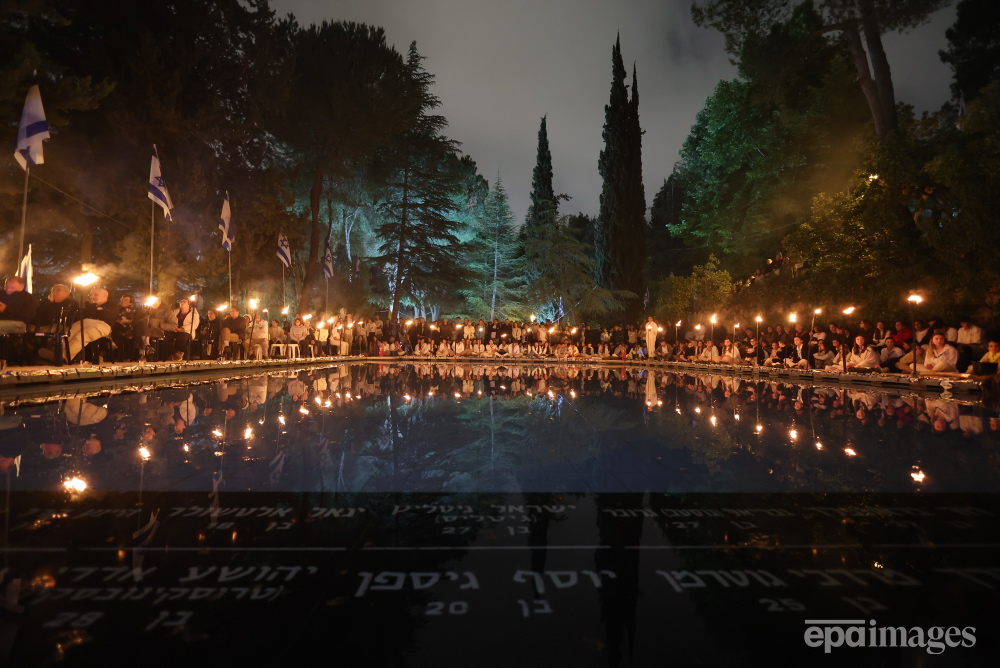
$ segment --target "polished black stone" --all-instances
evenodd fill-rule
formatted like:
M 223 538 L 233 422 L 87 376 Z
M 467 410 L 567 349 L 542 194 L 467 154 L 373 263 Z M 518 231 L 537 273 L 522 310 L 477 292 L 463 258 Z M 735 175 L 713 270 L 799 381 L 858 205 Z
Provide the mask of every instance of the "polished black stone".
M 145 391 L 126 384 L 82 400 L 7 402 L 0 420 L 0 468 L 6 479 L 0 655 L 8 665 L 220 665 L 343 660 L 363 665 L 994 665 L 1000 582 L 998 419 L 989 408 L 934 397 L 898 396 L 645 372 L 627 369 L 395 366 L 359 364 Z M 877 627 L 974 629 L 975 646 L 886 648 L 806 646 L 807 620 L 875 620 Z M 83 492 L 63 486 L 74 477 L 88 484 Z

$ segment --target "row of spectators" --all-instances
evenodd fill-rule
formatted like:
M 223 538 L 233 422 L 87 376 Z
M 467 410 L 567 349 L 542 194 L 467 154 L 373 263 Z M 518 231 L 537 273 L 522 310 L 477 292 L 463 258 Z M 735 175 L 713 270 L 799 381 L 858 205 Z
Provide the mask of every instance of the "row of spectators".
M 274 351 L 289 355 L 288 344 L 294 344 L 299 355 L 531 358 L 654 359 L 736 365 L 743 364 L 848 371 L 880 371 L 931 373 L 977 371 L 1000 362 L 1000 343 L 988 340 L 984 332 L 969 316 L 960 318 L 957 328 L 938 318 L 915 321 L 911 327 L 899 320 L 890 328 L 883 322 L 859 321 L 853 331 L 834 322 L 807 327 L 802 323 L 768 325 L 732 330 L 722 327 L 687 326 L 681 338 L 679 326 L 662 326 L 649 317 L 644 324 L 593 325 L 459 318 L 430 321 L 420 317 L 402 322 L 343 313 L 296 314 L 289 320 L 266 320 L 266 311 L 243 314 L 235 305 L 223 314 L 209 308 L 202 316 L 197 305 L 185 298 L 173 305 L 158 302 L 149 306 L 137 306 L 132 295 L 125 295 L 114 305 L 105 289 L 93 288 L 81 311 L 67 285 L 56 284 L 41 302 L 24 290 L 24 283 L 16 275 L 7 279 L 0 301 L 0 334 L 64 334 L 62 359 L 75 360 L 89 342 L 103 340 L 110 344 L 104 358 L 117 360 L 246 357 L 265 357 Z M 50 361 L 59 358 L 59 337 L 37 337 L 22 358 Z

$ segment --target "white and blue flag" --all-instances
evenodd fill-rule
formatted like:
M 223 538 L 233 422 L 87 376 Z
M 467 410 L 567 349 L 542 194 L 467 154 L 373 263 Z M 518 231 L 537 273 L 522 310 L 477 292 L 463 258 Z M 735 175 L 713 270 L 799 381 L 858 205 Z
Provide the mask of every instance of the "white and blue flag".
M 280 480 L 281 475 L 285 460 L 285 452 L 281 450 L 269 464 L 269 485 L 273 486 L 277 484 Z
M 14 157 L 23 169 L 27 170 L 32 166 L 39 165 L 44 163 L 42 140 L 50 138 L 49 128 L 46 121 L 38 84 L 32 84 L 27 94 L 18 130 L 16 149 L 14 153 Z
M 323 267 L 324 277 L 328 279 L 333 276 L 333 256 L 328 240 L 326 243 L 325 253 L 323 263 Z
M 291 255 L 289 243 L 287 237 L 281 232 L 278 239 L 278 248 L 276 253 L 279 259 L 281 260 L 285 267 L 290 267 L 291 263 Z
M 33 293 L 33 277 L 32 254 L 32 245 L 28 244 L 28 251 L 22 259 L 17 275 L 24 279 L 26 292 Z
M 234 230 L 232 222 L 231 212 L 228 192 L 226 192 L 221 214 L 219 228 L 223 233 L 222 245 L 225 250 L 231 251 L 233 241 L 235 240 Z
M 171 220 L 170 210 L 174 208 L 163 179 L 156 147 L 154 144 L 152 155 L 148 191 L 148 197 L 154 202 L 162 207 L 166 219 Z

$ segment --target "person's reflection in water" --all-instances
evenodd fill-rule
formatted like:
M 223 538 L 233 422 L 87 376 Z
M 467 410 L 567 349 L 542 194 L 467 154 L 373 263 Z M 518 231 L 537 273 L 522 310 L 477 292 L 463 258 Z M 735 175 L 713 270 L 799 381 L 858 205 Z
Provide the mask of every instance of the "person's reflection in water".
M 640 550 L 625 548 L 641 544 L 644 518 L 643 513 L 620 513 L 626 517 L 617 516 L 614 511 L 639 509 L 644 507 L 644 494 L 596 494 L 597 521 L 600 545 L 609 548 L 595 550 L 595 570 L 603 583 L 598 591 L 601 608 L 601 618 L 605 626 L 608 655 L 607 665 L 616 667 L 623 664 L 623 643 L 627 643 L 627 650 L 631 661 L 635 640 L 635 618 L 638 599 L 639 562 Z M 602 571 L 609 571 L 615 574 L 614 578 L 602 576 Z

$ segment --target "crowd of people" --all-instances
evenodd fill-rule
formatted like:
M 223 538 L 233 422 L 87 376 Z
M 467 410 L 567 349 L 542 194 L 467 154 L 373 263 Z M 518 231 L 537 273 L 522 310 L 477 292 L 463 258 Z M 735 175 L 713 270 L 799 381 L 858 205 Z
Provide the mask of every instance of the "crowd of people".
M 0 334 L 36 334 L 20 356 L 24 363 L 79 359 L 92 341 L 105 343 L 101 358 L 115 361 L 247 358 L 272 355 L 466 358 L 649 359 L 729 365 L 751 365 L 851 372 L 875 371 L 928 374 L 967 372 L 995 373 L 1000 357 L 1000 345 L 969 317 L 960 317 L 957 328 L 937 317 L 893 324 L 861 320 L 846 327 L 834 322 L 812 324 L 792 323 L 739 328 L 693 326 L 661 325 L 648 316 L 645 323 L 602 325 L 468 318 L 386 320 L 344 312 L 293 315 L 270 320 L 267 310 L 243 312 L 235 305 L 224 310 L 205 309 L 199 293 L 170 304 L 155 300 L 139 306 L 129 293 L 113 304 L 104 288 L 93 288 L 81 309 L 67 285 L 56 284 L 42 301 L 26 291 L 24 281 L 12 275 L 0 297 Z

